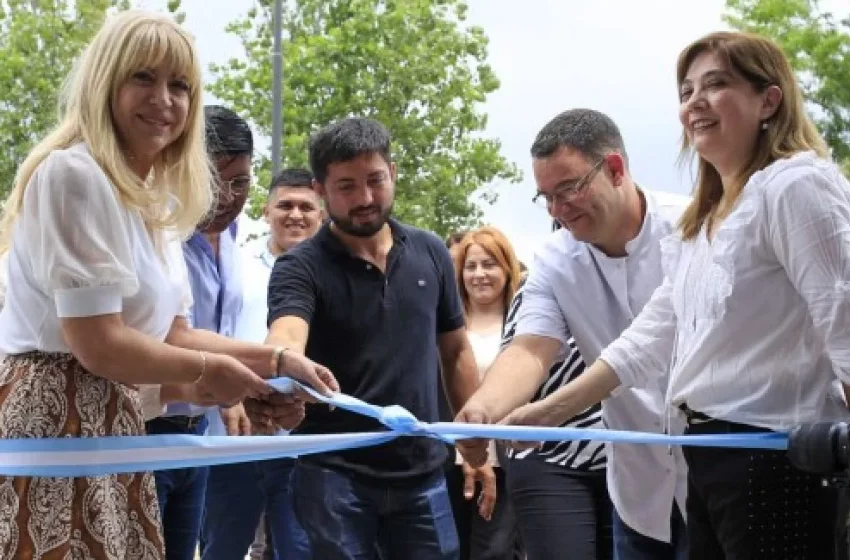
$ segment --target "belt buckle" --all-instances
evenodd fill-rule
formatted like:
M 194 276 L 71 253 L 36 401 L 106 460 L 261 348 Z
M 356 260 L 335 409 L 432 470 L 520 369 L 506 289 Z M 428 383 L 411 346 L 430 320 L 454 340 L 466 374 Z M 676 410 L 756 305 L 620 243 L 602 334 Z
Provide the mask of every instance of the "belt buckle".
M 682 403 L 678 408 L 685 416 L 688 424 L 698 424 L 707 422 L 712 420 L 711 418 L 704 414 L 690 409 L 686 403 Z
M 183 430 L 194 430 L 200 423 L 203 415 L 198 416 L 178 415 L 176 416 L 167 416 L 163 417 L 164 420 Z
M 193 416 L 187 417 L 187 429 L 194 430 L 201 422 L 204 416 L 202 415 Z

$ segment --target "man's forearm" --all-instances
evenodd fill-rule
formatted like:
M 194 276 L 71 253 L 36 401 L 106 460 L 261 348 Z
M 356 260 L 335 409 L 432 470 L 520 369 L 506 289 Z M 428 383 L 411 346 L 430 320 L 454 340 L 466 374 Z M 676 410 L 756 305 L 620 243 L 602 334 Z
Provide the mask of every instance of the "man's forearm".
M 457 413 L 479 388 L 479 378 L 477 367 L 471 347 L 467 346 L 458 353 L 458 355 L 442 360 L 443 382 L 449 403 L 453 410 L 453 413 Z
M 300 320 L 284 321 L 282 320 L 280 324 L 276 323 L 268 333 L 265 342 L 267 345 L 284 347 L 299 354 L 306 355 L 306 346 L 309 333 L 306 323 Z
M 529 401 L 546 378 L 549 364 L 545 364 L 540 359 L 523 347 L 511 344 L 498 357 L 486 374 L 480 387 L 472 398 L 486 409 L 492 422 L 498 422 L 513 410 Z

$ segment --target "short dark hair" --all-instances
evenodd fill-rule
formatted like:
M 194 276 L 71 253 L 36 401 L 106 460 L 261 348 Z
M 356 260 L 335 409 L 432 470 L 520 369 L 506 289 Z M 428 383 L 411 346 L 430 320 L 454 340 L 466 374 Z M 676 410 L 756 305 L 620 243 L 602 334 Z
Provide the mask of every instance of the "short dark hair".
M 547 158 L 563 146 L 576 150 L 592 160 L 598 160 L 613 151 L 621 154 L 627 166 L 628 159 L 622 136 L 617 126 L 611 118 L 601 112 L 589 109 L 572 109 L 561 113 L 546 124 L 537 135 L 531 147 L 532 158 Z
M 464 230 L 461 230 L 450 233 L 446 238 L 445 243 L 447 249 L 451 249 L 455 245 L 461 242 L 468 232 L 469 231 Z
M 381 123 L 367 118 L 351 117 L 333 123 L 317 132 L 311 137 L 309 145 L 309 160 L 312 171 L 317 181 L 322 184 L 326 179 L 328 168 L 333 163 L 350 161 L 363 154 L 374 153 L 378 154 L 389 164 L 391 160 L 391 136 L 389 132 Z
M 209 105 L 204 107 L 206 145 L 208 153 L 211 157 L 220 156 L 253 156 L 253 134 L 247 122 L 232 110 L 220 105 Z
M 269 186 L 268 193 L 271 194 L 276 188 L 284 186 L 289 187 L 295 187 L 312 188 L 313 175 L 308 170 L 301 168 L 286 168 L 274 176 Z

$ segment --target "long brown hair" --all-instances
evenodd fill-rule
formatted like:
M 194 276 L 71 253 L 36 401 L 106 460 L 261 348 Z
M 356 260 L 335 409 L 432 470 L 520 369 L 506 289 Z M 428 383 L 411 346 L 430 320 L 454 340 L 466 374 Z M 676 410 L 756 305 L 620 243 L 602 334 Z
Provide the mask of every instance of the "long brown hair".
M 717 170 L 693 150 L 685 132 L 683 130 L 681 157 L 683 161 L 694 155 L 698 158 L 698 173 L 694 199 L 683 214 L 679 224 L 683 239 L 693 239 L 710 216 L 723 217 L 730 212 L 751 175 L 778 160 L 805 151 L 814 151 L 823 158 L 828 155 L 827 146 L 805 111 L 803 96 L 790 64 L 778 45 L 769 39 L 754 34 L 738 32 L 717 32 L 708 35 L 687 46 L 679 55 L 677 66 L 677 84 L 680 88 L 691 65 L 699 55 L 709 52 L 724 60 L 732 70 L 749 82 L 759 93 L 773 85 L 778 86 L 783 94 L 780 104 L 769 121 L 769 126 L 759 134 L 756 146 L 746 166 L 732 184 L 724 188 Z
M 458 288 L 463 304 L 465 314 L 468 314 L 470 305 L 469 295 L 466 289 L 463 279 L 463 270 L 469 248 L 473 245 L 479 245 L 493 257 L 505 274 L 506 280 L 503 296 L 503 304 L 506 312 L 520 284 L 522 277 L 519 261 L 511 244 L 501 231 L 491 226 L 485 226 L 465 234 L 461 241 L 451 247 L 451 251 Z

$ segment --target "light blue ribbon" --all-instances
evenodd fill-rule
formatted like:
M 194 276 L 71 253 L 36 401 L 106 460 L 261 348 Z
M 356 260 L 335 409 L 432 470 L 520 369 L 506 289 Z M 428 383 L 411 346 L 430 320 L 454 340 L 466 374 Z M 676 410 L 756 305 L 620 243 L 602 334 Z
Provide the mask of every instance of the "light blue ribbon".
M 353 433 L 317 435 L 257 436 L 248 437 L 172 435 L 72 438 L 0 439 L 0 474 L 14 476 L 45 476 L 78 477 L 257 461 L 378 445 L 401 436 L 421 436 L 437 438 L 447 442 L 468 438 L 478 438 L 523 441 L 554 441 L 581 440 L 658 445 L 689 445 L 693 446 L 787 450 L 788 438 L 784 433 L 767 433 L 669 436 L 669 435 L 611 430 L 421 422 L 407 410 L 399 406 L 379 407 L 341 393 L 326 397 L 305 386 L 297 385 L 321 402 L 375 419 L 389 429 L 385 432 Z M 280 392 L 293 392 L 296 382 L 282 377 L 269 383 Z
M 703 435 L 688 435 L 674 436 L 662 434 L 601 429 L 580 429 L 576 428 L 492 425 L 457 423 L 428 423 L 418 421 L 414 415 L 402 407 L 395 405 L 384 407 L 372 405 L 350 396 L 342 394 L 327 397 L 304 385 L 289 378 L 279 378 L 269 382 L 279 392 L 292 393 L 296 385 L 321 402 L 374 418 L 399 435 L 410 435 L 435 437 L 452 444 L 459 439 L 480 438 L 519 441 L 575 441 L 588 440 L 608 442 L 665 445 L 689 445 L 693 446 L 785 450 L 789 444 L 787 434 L 774 432 Z

